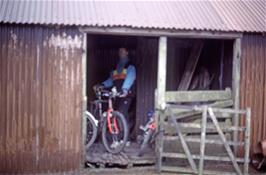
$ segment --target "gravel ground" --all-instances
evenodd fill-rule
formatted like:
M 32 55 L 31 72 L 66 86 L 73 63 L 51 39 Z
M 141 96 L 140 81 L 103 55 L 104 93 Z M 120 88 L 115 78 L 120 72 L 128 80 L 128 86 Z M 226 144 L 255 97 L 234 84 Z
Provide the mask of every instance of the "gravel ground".
M 156 173 L 155 170 L 154 166 L 150 166 L 146 167 L 135 167 L 127 169 L 112 168 L 98 169 L 85 169 L 82 173 L 81 175 L 118 175 L 159 175 L 159 173 Z M 250 175 L 266 175 L 266 173 L 261 173 L 257 172 L 253 169 L 250 170 Z M 160 173 L 160 175 L 174 175 L 174 173 Z
M 81 171 L 77 172 L 60 173 L 44 174 L 37 174 L 40 175 L 177 175 L 174 173 L 156 173 L 155 170 L 154 166 L 147 166 L 143 167 L 134 167 L 126 169 L 127 168 L 95 168 L 93 169 L 87 168 Z M 253 169 L 250 170 L 250 175 L 266 175 L 266 173 L 261 173 L 257 172 Z

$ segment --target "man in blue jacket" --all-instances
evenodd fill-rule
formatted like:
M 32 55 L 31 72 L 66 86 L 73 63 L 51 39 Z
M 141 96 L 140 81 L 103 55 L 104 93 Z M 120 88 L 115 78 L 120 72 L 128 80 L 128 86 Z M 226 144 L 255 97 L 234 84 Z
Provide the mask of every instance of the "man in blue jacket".
M 127 120 L 129 122 L 129 118 L 128 111 L 130 107 L 132 100 L 135 95 L 135 87 L 136 71 L 135 67 L 130 61 L 128 57 L 128 52 L 127 48 L 120 48 L 119 51 L 119 61 L 116 67 L 116 69 L 112 70 L 108 79 L 101 83 L 106 88 L 116 87 L 118 92 L 122 92 L 122 95 L 116 100 L 115 109 L 123 113 Z M 134 124 L 132 123 L 128 123 L 129 127 L 130 130 Z
M 128 50 L 125 48 L 120 48 L 119 51 L 119 61 L 117 65 L 115 70 L 111 71 L 110 76 L 107 80 L 106 80 L 101 84 L 106 88 L 110 88 L 115 86 L 120 93 L 121 90 L 122 94 L 121 97 L 125 97 L 136 94 L 135 93 L 135 85 L 134 87 L 136 76 L 136 71 L 135 67 L 130 61 L 128 57 Z

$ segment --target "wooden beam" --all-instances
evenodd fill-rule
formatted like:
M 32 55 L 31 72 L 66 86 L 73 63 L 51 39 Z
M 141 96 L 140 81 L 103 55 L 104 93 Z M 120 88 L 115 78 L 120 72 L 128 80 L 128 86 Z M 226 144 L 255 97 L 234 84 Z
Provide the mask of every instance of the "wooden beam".
M 164 157 L 172 158 L 176 158 L 187 159 L 186 154 L 180 153 L 168 152 L 166 152 L 161 155 Z M 229 162 L 231 161 L 229 157 L 221 156 L 209 156 L 205 155 L 204 159 L 206 160 L 210 160 L 219 161 Z M 197 159 L 200 160 L 202 156 L 194 154 L 192 156 L 193 159 Z M 244 159 L 242 158 L 236 158 L 236 162 L 240 162 L 243 163 L 244 161 Z
M 158 61 L 158 65 L 157 82 L 157 100 L 158 106 L 160 109 L 164 109 L 165 107 L 165 100 L 166 82 L 166 78 L 167 60 L 167 38 L 165 37 L 160 37 L 159 40 L 159 48 Z
M 191 154 L 191 153 L 187 144 L 182 133 L 181 134 L 181 130 L 179 124 L 178 124 L 173 116 L 170 116 L 173 124 L 174 124 L 174 125 L 176 132 L 178 135 L 179 136 L 182 147 L 185 153 L 189 163 L 194 173 L 197 174 L 198 170 L 197 172 L 197 168 L 195 162 L 192 157 Z
M 167 38 L 165 37 L 161 37 L 160 36 L 158 45 L 159 44 L 158 49 L 159 47 L 158 54 L 158 59 L 157 84 L 157 88 L 155 94 L 155 109 L 164 110 L 165 106 L 165 99 L 166 83 L 166 79 L 167 59 Z M 163 133 L 159 131 L 160 137 L 157 137 L 156 142 L 156 155 L 157 159 L 156 166 L 157 171 L 160 172 L 161 170 L 161 164 L 162 162 L 161 155 L 163 147 Z M 156 115 L 156 121 L 158 128 L 157 126 L 157 131 L 163 130 L 163 122 L 165 118 L 165 114 L 157 110 Z
M 164 125 L 162 124 L 165 117 L 163 112 L 158 112 L 158 110 L 156 115 L 159 116 L 159 121 L 160 125 L 156 125 L 158 126 L 156 132 L 159 133 L 157 138 L 156 139 L 156 157 L 157 159 L 156 164 L 156 168 L 158 172 L 161 172 L 162 162 L 162 155 L 163 149 L 164 143 L 163 145 L 164 133 L 159 131 L 164 130 Z
M 177 108 L 171 108 L 167 110 L 170 112 L 168 113 L 175 115 L 177 119 L 180 119 L 188 116 L 200 114 L 202 112 L 198 110 L 196 111 L 191 109 Z M 233 106 L 233 100 L 227 100 L 223 101 L 219 101 L 209 104 L 210 107 L 223 108 L 229 107 Z
M 220 113 L 237 114 L 246 114 L 246 110 L 233 109 L 225 108 L 220 108 L 220 106 L 216 107 L 213 105 L 214 103 L 207 106 L 212 107 L 212 111 L 216 113 Z M 167 104 L 167 105 L 169 109 L 169 111 L 173 111 L 174 110 L 170 108 L 177 108 L 186 110 L 191 111 L 198 111 L 202 112 L 203 111 L 203 107 L 199 105 L 187 105 L 171 104 Z M 227 101 L 222 101 L 225 102 Z
M 84 167 L 84 163 L 86 159 L 86 151 L 85 144 L 87 133 L 87 120 L 85 114 L 84 116 L 86 109 L 87 111 L 87 98 L 86 94 L 87 82 L 87 33 L 83 33 L 83 37 L 82 56 L 82 82 L 83 80 L 82 89 L 82 97 L 83 102 L 81 118 L 81 131 L 82 135 L 81 144 L 82 156 L 80 168 L 83 169 Z
M 195 138 L 195 135 L 194 137 L 190 136 L 184 136 L 185 141 L 188 142 L 200 143 L 201 141 L 201 139 L 199 138 Z M 208 144 L 212 144 L 223 145 L 223 142 L 218 139 L 205 139 L 205 143 Z M 164 139 L 166 141 L 175 141 L 179 140 L 179 137 L 177 136 L 164 136 L 163 140 Z M 228 143 L 231 147 L 231 145 L 240 146 L 244 146 L 245 144 L 244 142 L 240 142 L 228 141 Z M 182 133 L 184 133 L 183 130 Z
M 207 117 L 207 106 L 203 106 L 202 121 L 201 128 L 202 126 L 201 131 L 201 137 L 200 148 L 200 152 L 199 169 L 199 175 L 203 175 L 204 165 L 205 148 L 206 133 Z
M 216 101 L 227 100 L 232 98 L 231 91 L 229 88 L 225 90 L 218 90 L 200 91 L 166 91 L 165 96 L 166 103 L 167 102 L 201 102 L 212 101 Z
M 165 36 L 169 37 L 188 38 L 199 38 L 220 39 L 233 39 L 240 38 L 242 37 L 242 33 L 238 32 L 226 32 L 214 31 L 210 31 L 182 30 L 152 29 L 144 29 L 128 27 L 79 27 L 79 31 L 86 32 L 92 34 L 101 34 L 118 35 L 145 36 Z
M 188 58 L 186 62 L 185 68 L 178 87 L 178 91 L 182 91 L 180 90 L 186 91 L 188 90 L 192 80 L 193 75 L 195 70 L 201 53 L 204 43 L 202 40 L 196 40 L 193 45 L 192 49 Z
M 240 77 L 241 55 L 241 39 L 239 38 L 237 39 L 236 39 L 234 43 L 233 54 L 233 64 L 232 81 L 232 92 L 234 103 L 234 107 L 235 109 L 239 109 L 239 105 L 240 95 L 239 97 L 240 92 L 238 91 L 240 91 L 239 86 L 240 88 Z M 238 126 L 239 124 L 239 118 L 237 113 L 233 120 L 233 124 L 234 126 Z M 238 133 L 235 132 L 233 136 L 233 138 L 235 141 L 238 140 Z M 236 153 L 236 148 L 235 151 Z
M 246 123 L 245 138 L 245 151 L 244 160 L 245 158 L 244 167 L 244 175 L 248 175 L 249 164 L 249 160 L 250 146 L 250 133 L 251 117 L 251 109 L 249 108 L 247 109 L 246 118 Z
M 179 167 L 166 166 L 162 167 L 162 170 L 166 172 L 170 172 L 178 174 L 182 173 L 183 174 L 193 174 L 193 170 L 187 168 Z M 237 175 L 236 173 L 223 171 L 224 172 L 218 171 L 204 170 L 204 175 L 221 175 L 219 174 L 226 175 Z
M 197 123 L 182 123 L 178 122 L 179 126 L 181 129 L 183 133 L 201 133 L 201 124 Z M 239 127 L 231 126 L 227 126 L 225 122 L 222 126 L 222 124 L 219 125 L 221 125 L 220 129 L 221 127 L 222 132 L 232 132 L 234 131 L 241 132 L 245 131 L 245 127 Z M 170 134 L 177 133 L 174 131 L 176 131 L 172 122 L 171 123 L 165 122 L 164 125 L 165 134 Z M 208 133 L 217 133 L 217 131 L 214 125 L 210 123 L 208 123 L 206 127 L 207 130 L 205 131 Z

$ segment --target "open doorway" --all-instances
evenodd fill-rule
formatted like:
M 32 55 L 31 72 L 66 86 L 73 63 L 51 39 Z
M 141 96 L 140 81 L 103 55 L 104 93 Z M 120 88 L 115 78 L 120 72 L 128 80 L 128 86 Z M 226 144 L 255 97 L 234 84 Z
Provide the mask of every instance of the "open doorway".
M 168 39 L 167 62 L 167 79 L 166 90 L 169 91 L 184 90 L 223 90 L 228 87 L 228 88 L 232 88 L 232 75 L 233 45 L 234 41 L 232 40 L 205 39 L 204 40 L 192 39 L 183 39 L 172 38 Z M 190 82 L 186 88 L 180 89 L 180 85 L 183 77 L 187 73 L 185 69 L 188 65 L 195 66 L 194 71 L 192 68 L 189 70 L 191 74 L 191 78 Z M 201 49 L 194 47 L 200 41 L 202 45 Z M 195 59 L 189 59 L 194 54 Z M 194 53 L 194 52 L 198 52 L 198 58 Z
M 88 34 L 87 41 L 87 87 L 86 91 L 88 99 L 88 110 L 89 108 L 89 102 L 96 98 L 93 89 L 93 85 L 103 82 L 110 75 L 110 71 L 115 68 L 118 60 L 118 49 L 121 47 L 126 47 L 129 51 L 129 57 L 135 66 L 137 74 L 136 79 L 136 96 L 131 108 L 132 117 L 130 121 L 135 126 L 131 128 L 130 135 L 131 142 L 135 142 L 138 135 L 143 134 L 139 127 L 147 122 L 147 112 L 154 109 L 155 95 L 155 91 L 157 84 L 158 50 L 158 37 L 130 36 L 96 35 Z M 223 90 L 227 87 L 232 87 L 232 76 L 233 40 L 203 39 L 205 40 L 201 40 L 203 44 L 190 84 L 187 90 Z M 190 56 L 197 39 L 175 38 L 168 38 L 167 49 L 167 74 L 166 91 L 177 91 Z M 199 84 L 191 85 L 200 74 L 205 75 L 207 87 L 202 88 Z M 153 158 L 149 159 L 150 163 L 155 163 L 155 154 L 153 154 Z M 104 163 L 103 159 L 100 160 Z
M 144 124 L 146 120 L 144 113 L 154 108 L 154 94 L 157 84 L 157 73 L 158 51 L 158 37 L 126 36 L 102 35 L 88 35 L 87 47 L 87 82 L 86 91 L 89 102 L 95 98 L 95 95 L 93 91 L 93 85 L 100 83 L 105 80 L 110 75 L 110 71 L 115 68 L 118 60 L 118 49 L 121 47 L 127 47 L 129 51 L 129 57 L 131 61 L 135 65 L 137 74 L 136 81 L 136 99 L 133 106 L 133 109 L 135 113 L 135 124 L 133 137 L 136 136 L 139 125 Z M 209 79 L 209 85 L 205 90 L 222 90 L 227 87 L 232 88 L 232 72 L 233 44 L 234 40 L 204 39 L 203 42 L 203 46 L 198 58 L 192 78 L 191 83 L 192 85 L 194 79 L 201 71 L 203 69 L 207 72 Z M 184 72 L 185 67 L 189 58 L 196 40 L 197 39 L 190 39 L 168 38 L 167 57 L 167 76 L 166 91 L 173 91 L 178 90 L 179 85 Z M 190 85 L 187 90 L 204 90 Z
M 120 47 L 125 47 L 128 49 L 129 55 L 128 57 L 136 69 L 136 81 L 135 79 L 136 92 L 135 99 L 134 97 L 129 111 L 130 113 L 130 120 L 131 124 L 130 133 L 130 140 L 135 141 L 137 136 L 139 133 L 139 126 L 144 124 L 146 121 L 146 113 L 154 108 L 154 93 L 157 83 L 157 56 L 158 38 L 152 37 L 147 37 L 103 35 L 88 35 L 87 47 L 87 89 L 86 89 L 88 100 L 88 110 L 91 101 L 96 98 L 93 90 L 93 86 L 102 82 L 107 79 L 110 75 L 110 71 L 116 68 L 116 65 L 118 61 L 118 51 Z

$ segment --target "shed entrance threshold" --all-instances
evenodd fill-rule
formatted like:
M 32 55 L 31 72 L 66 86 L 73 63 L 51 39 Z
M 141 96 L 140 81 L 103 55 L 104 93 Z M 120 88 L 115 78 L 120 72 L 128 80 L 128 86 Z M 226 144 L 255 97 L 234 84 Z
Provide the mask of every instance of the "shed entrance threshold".
M 127 168 L 135 166 L 152 165 L 154 165 L 156 160 L 155 155 L 154 149 L 150 148 L 147 148 L 147 149 L 143 156 L 140 157 L 136 154 L 138 154 L 140 145 L 139 144 L 134 142 L 130 144 L 130 146 L 125 147 L 123 152 L 122 152 L 118 154 L 112 154 L 107 152 L 104 147 L 101 143 L 96 143 L 92 145 L 92 146 L 86 154 L 86 164 L 88 167 L 95 168 L 100 167 L 98 168 L 109 167 L 123 167 Z

